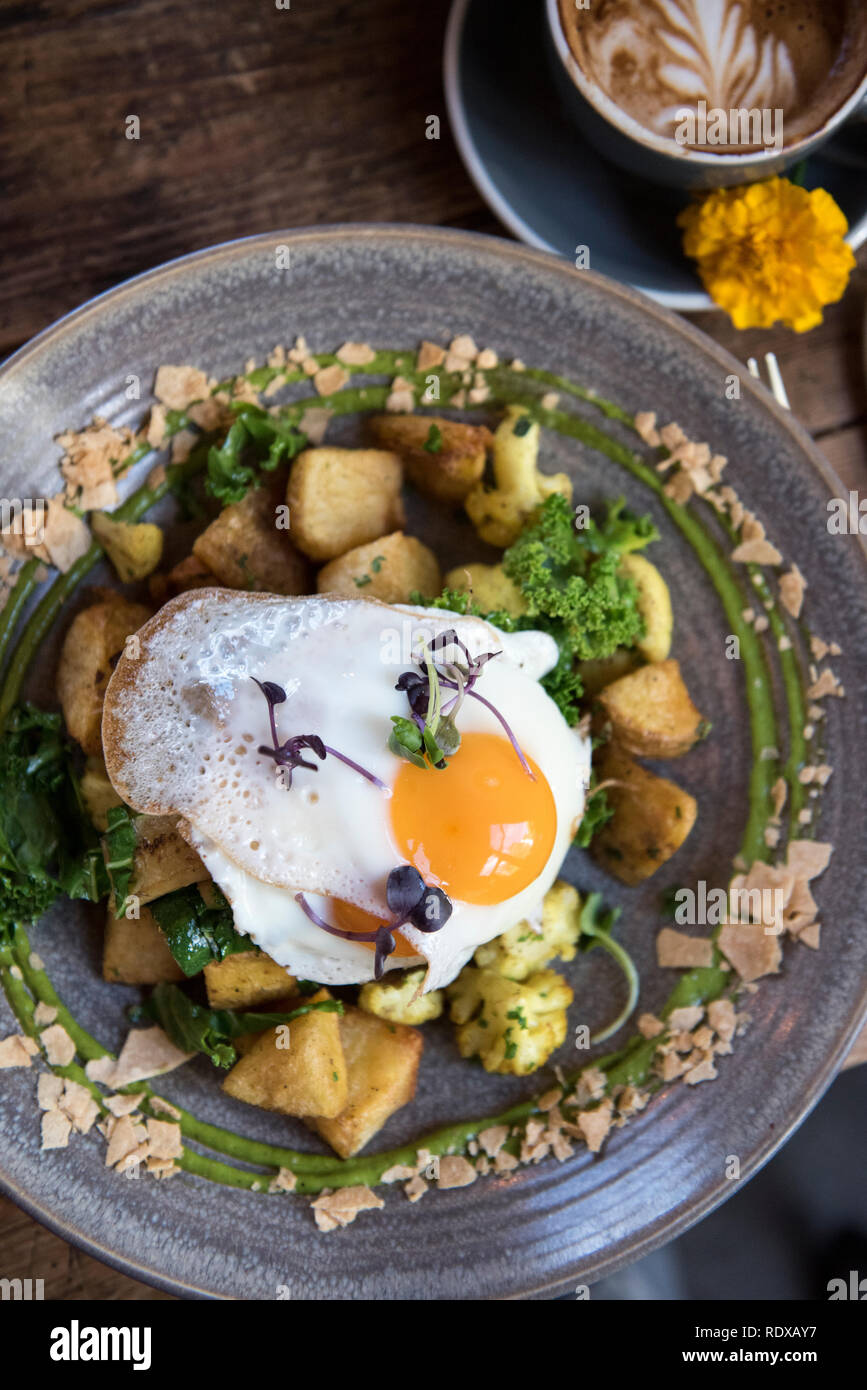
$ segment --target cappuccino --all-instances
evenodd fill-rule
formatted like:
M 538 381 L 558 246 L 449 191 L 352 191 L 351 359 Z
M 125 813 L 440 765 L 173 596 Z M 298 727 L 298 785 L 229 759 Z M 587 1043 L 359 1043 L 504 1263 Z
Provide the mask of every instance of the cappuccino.
M 559 0 L 561 24 L 573 58 L 588 82 L 604 94 L 623 114 L 647 132 L 695 149 L 729 154 L 791 145 L 817 131 L 856 89 L 867 67 L 867 24 L 857 18 L 861 0 L 577 0 Z

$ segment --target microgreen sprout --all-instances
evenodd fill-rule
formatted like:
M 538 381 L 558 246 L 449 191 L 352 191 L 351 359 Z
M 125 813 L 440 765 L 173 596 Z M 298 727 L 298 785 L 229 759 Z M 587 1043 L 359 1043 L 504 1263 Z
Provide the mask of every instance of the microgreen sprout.
M 296 768 L 318 771 L 316 763 L 307 760 L 302 756 L 303 750 L 310 750 L 321 762 L 328 754 L 339 760 L 385 792 L 390 791 L 383 781 L 353 760 L 327 744 L 318 735 L 310 734 L 292 736 L 281 743 L 276 726 L 276 706 L 287 701 L 286 691 L 276 683 L 269 681 L 261 682 L 253 677 L 266 699 L 268 706 L 272 746 L 260 745 L 257 751 L 261 755 L 273 758 L 276 765 L 287 773 L 286 784 L 291 790 L 293 773 Z
M 295 898 L 309 920 L 326 932 L 345 940 L 375 945 L 374 977 L 377 981 L 383 976 L 386 958 L 397 949 L 393 932 L 406 925 L 425 933 L 437 932 L 445 925 L 452 913 L 452 905 L 446 894 L 438 887 L 427 885 L 413 865 L 405 864 L 397 867 L 389 873 L 386 886 L 386 901 L 394 917 L 368 932 L 357 932 L 340 928 L 324 920 L 309 903 L 303 893 L 296 893 Z
M 431 766 L 441 770 L 460 747 L 460 734 L 456 725 L 456 718 L 465 697 L 469 696 L 485 706 L 501 724 L 528 776 L 536 779 L 509 725 L 495 706 L 474 688 L 489 661 L 502 653 L 489 652 L 473 657 L 454 629 L 447 629 L 436 636 L 429 645 L 425 644 L 417 662 L 419 669 L 402 672 L 394 689 L 406 693 L 412 717 L 392 716 L 393 729 L 387 744 L 393 752 L 420 767 Z M 461 660 L 443 659 L 450 648 L 458 648 Z M 444 704 L 442 696 L 444 690 L 456 691 L 455 695 Z

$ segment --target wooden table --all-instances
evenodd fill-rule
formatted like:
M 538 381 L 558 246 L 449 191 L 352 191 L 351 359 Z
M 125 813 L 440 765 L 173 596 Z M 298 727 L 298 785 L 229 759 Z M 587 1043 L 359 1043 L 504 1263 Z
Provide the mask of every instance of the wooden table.
M 89 297 L 165 260 L 234 237 L 294 225 L 365 221 L 441 224 L 505 235 L 462 168 L 448 129 L 440 76 L 442 40 L 450 0 L 294 0 L 283 10 L 271 0 L 221 0 L 217 5 L 181 7 L 174 0 L 74 0 L 53 8 L 0 0 L 0 161 L 4 262 L 0 282 L 0 358 Z M 867 398 L 862 343 L 867 287 L 867 257 L 863 256 L 846 297 L 812 333 L 734 331 L 720 313 L 700 314 L 694 321 L 739 358 L 776 351 L 795 411 L 820 444 L 847 487 L 867 487 Z M 51 1234 L 0 1198 L 0 1262 L 4 1272 L 45 1277 L 48 1298 L 155 1299 L 168 1297 L 114 1272 Z M 442 139 L 425 139 L 426 116 L 441 116 Z M 139 117 L 140 139 L 126 139 L 129 116 Z M 867 1061 L 867 1037 L 862 1036 L 858 1059 Z

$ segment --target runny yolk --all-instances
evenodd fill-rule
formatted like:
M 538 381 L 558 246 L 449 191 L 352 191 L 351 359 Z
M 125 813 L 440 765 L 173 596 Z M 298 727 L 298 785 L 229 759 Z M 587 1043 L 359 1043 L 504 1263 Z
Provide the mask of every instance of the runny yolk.
M 346 931 L 363 933 L 375 931 L 386 921 L 386 917 L 379 918 L 375 915 L 367 912 L 356 905 L 344 900 L 332 898 L 330 902 L 331 919 L 336 926 Z M 416 951 L 404 937 L 400 931 L 395 931 L 394 936 L 396 947 L 394 956 L 411 957 L 417 955 Z M 360 944 L 375 950 L 375 942 L 360 942 Z
M 551 789 L 534 761 L 527 759 L 536 779 L 530 779 L 509 741 L 493 733 L 467 733 L 446 769 L 419 768 L 408 762 L 403 762 L 392 787 L 391 810 L 392 831 L 400 854 L 416 867 L 426 882 L 441 887 L 450 897 L 475 904 L 493 904 L 515 895 L 534 882 L 543 872 L 554 846 L 557 824 L 556 808 Z

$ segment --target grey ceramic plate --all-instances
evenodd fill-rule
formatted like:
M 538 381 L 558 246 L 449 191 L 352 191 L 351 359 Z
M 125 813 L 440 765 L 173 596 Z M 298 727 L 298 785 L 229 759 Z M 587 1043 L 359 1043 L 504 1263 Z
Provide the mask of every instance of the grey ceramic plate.
M 829 702 L 827 759 L 835 768 L 821 831 L 836 844 L 834 867 L 819 884 L 824 949 L 789 949 L 783 976 L 765 983 L 751 1004 L 752 1026 L 713 1084 L 670 1089 L 610 1141 L 602 1157 L 547 1163 L 459 1191 L 430 1194 L 416 1207 L 392 1189 L 383 1209 L 330 1236 L 317 1235 L 306 1200 L 229 1192 L 183 1175 L 168 1183 L 123 1180 L 104 1169 L 101 1139 L 80 1137 L 66 1150 L 40 1155 L 33 1073 L 5 1072 L 0 1090 L 0 1170 L 6 1191 L 40 1219 L 116 1266 L 172 1290 L 268 1300 L 285 1284 L 295 1297 L 406 1299 L 540 1295 L 598 1277 L 680 1232 L 734 1190 L 723 1174 L 726 1155 L 737 1154 L 745 1178 L 782 1142 L 830 1082 L 864 1014 L 867 943 L 862 924 L 867 880 L 860 815 L 867 772 L 867 721 L 857 693 L 864 688 L 867 623 L 864 557 L 857 538 L 827 535 L 824 502 L 839 486 L 806 435 L 744 372 L 741 401 L 727 401 L 723 382 L 739 365 L 700 334 L 633 292 L 524 247 L 444 230 L 353 226 L 281 232 L 219 247 L 168 265 L 111 292 L 49 329 L 0 370 L 0 437 L 5 443 L 2 486 L 14 495 L 56 491 L 56 433 L 100 413 L 114 421 L 135 421 L 146 406 L 153 369 L 161 362 L 196 362 L 222 375 L 302 331 L 316 348 L 330 349 L 349 337 L 397 347 L 468 331 L 500 353 L 579 377 L 633 410 L 654 407 L 729 456 L 732 479 L 787 553 L 798 558 L 810 582 L 808 616 L 816 631 L 846 648 L 840 669 L 852 696 Z M 713 735 L 678 764 L 674 773 L 700 800 L 699 824 L 679 857 L 643 889 L 620 890 L 574 851 L 566 871 L 582 887 L 598 886 L 625 907 L 620 932 L 645 971 L 645 1006 L 658 1006 L 670 984 L 652 962 L 660 892 L 673 884 L 724 880 L 742 828 L 749 757 L 741 672 L 724 654 L 725 625 L 711 585 L 658 507 L 651 505 L 664 536 L 655 553 L 672 586 L 677 611 L 676 648 L 698 706 L 714 720 Z M 429 1028 L 418 1098 L 394 1117 L 375 1144 L 387 1147 L 444 1121 L 486 1113 L 537 1088 L 538 1079 L 492 1078 L 457 1057 L 447 1024 Z M 98 916 L 66 907 L 33 934 L 60 992 L 90 1030 L 112 1047 L 124 1034 L 121 1009 L 137 992 L 100 982 Z M 278 1142 L 315 1143 L 288 1122 L 223 1098 L 210 1065 L 202 1059 L 167 1077 L 161 1090 L 202 1116 Z M 600 456 L 576 445 L 546 438 L 546 467 L 572 471 L 578 497 L 591 501 L 625 491 L 635 507 L 648 507 L 641 487 Z M 579 994 L 581 1018 L 596 1026 L 616 1004 L 619 987 L 607 960 L 595 953 L 566 968 Z M 466 524 L 443 532 L 444 559 L 453 564 L 473 553 Z M 32 691 L 50 700 L 60 628 Z M 291 247 L 291 272 L 275 270 L 275 247 Z M 144 383 L 141 403 L 124 397 L 130 374 Z

